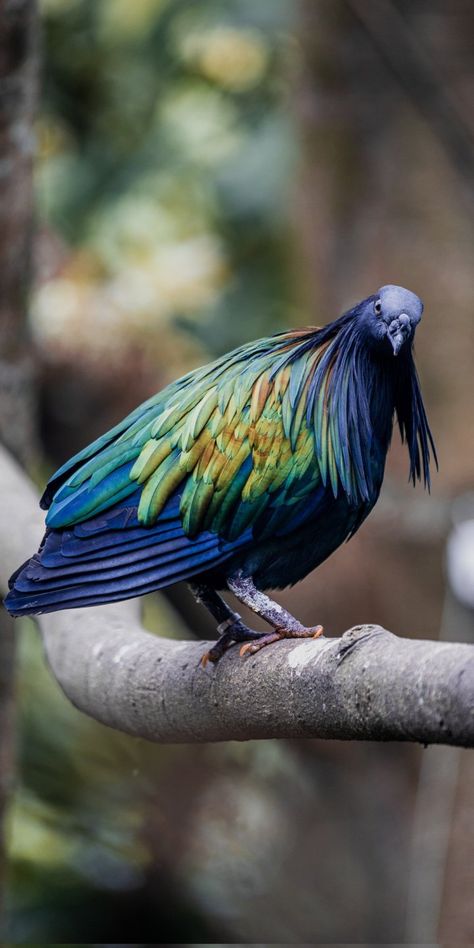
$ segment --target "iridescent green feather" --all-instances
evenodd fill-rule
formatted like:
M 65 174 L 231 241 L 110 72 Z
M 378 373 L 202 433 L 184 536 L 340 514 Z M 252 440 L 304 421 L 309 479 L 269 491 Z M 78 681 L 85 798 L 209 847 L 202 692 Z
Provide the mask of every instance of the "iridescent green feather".
M 331 415 L 328 381 L 330 365 L 307 413 L 313 376 L 327 347 L 310 348 L 311 331 L 284 334 L 251 344 L 181 379 L 147 402 L 115 430 L 117 436 L 97 442 L 77 470 L 73 468 L 56 495 L 48 518 L 53 526 L 63 526 L 100 512 L 125 493 L 141 487 L 137 519 L 147 527 L 157 521 L 172 496 L 179 491 L 183 531 L 191 537 L 206 529 L 232 539 L 265 517 L 265 510 L 271 510 L 272 523 L 278 510 L 290 512 L 321 482 L 329 481 L 335 494 L 350 478 L 335 416 Z

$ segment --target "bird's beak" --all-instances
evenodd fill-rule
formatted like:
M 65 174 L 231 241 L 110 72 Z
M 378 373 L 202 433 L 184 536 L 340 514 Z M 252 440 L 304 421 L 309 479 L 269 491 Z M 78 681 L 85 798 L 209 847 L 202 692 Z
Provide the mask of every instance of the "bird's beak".
M 398 331 L 392 334 L 389 330 L 388 337 L 393 349 L 394 356 L 397 356 L 406 338 L 402 331 Z
M 401 316 L 393 320 L 388 327 L 387 334 L 393 350 L 394 356 L 398 355 L 403 345 L 410 335 L 411 327 L 409 317 L 402 313 Z

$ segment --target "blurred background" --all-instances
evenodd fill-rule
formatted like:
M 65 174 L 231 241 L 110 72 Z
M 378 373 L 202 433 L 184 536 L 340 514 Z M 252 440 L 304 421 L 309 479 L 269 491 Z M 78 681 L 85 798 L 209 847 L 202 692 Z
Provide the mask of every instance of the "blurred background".
M 280 597 L 306 624 L 321 622 L 332 636 L 359 622 L 376 622 L 403 636 L 472 640 L 474 604 L 473 260 L 474 216 L 474 7 L 466 0 L 199 0 L 43 0 L 41 7 L 41 98 L 36 125 L 34 283 L 29 306 L 30 359 L 35 363 L 35 395 L 28 404 L 38 440 L 32 452 L 28 425 L 11 425 L 10 442 L 40 484 L 63 461 L 170 380 L 242 342 L 294 325 L 323 324 L 386 282 L 405 284 L 425 300 L 425 316 L 417 335 L 417 362 L 441 462 L 430 497 L 408 485 L 407 451 L 394 439 L 382 499 L 362 532 L 302 584 Z M 16 726 L 18 774 L 8 810 L 6 934 L 11 943 L 394 942 L 474 941 L 474 766 L 472 755 L 456 749 L 309 741 L 159 748 L 106 729 L 72 709 L 46 669 L 33 622 L 20 622 Z M 177 636 L 212 635 L 212 625 L 180 586 L 167 595 L 146 597 L 145 622 L 151 630 L 172 626 Z

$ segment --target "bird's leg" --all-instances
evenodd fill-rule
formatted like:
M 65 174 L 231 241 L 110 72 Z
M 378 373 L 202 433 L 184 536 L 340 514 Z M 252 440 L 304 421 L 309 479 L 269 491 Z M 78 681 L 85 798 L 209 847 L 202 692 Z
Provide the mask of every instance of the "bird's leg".
M 218 661 L 227 649 L 237 642 L 252 640 L 265 636 L 265 633 L 252 630 L 246 627 L 239 614 L 233 611 L 216 591 L 209 585 L 189 583 L 189 587 L 197 602 L 205 606 L 218 623 L 217 630 L 219 637 L 215 645 L 201 658 L 201 663 L 204 667 L 209 660 L 214 663 Z
M 239 601 L 243 603 L 272 626 L 274 631 L 259 637 L 259 642 L 249 642 L 241 647 L 240 655 L 257 652 L 263 647 L 284 638 L 316 638 L 323 634 L 323 629 L 321 625 L 311 628 L 304 627 L 293 615 L 256 588 L 252 579 L 243 575 L 240 570 L 227 579 L 227 585 Z
M 227 623 L 232 620 L 240 619 L 239 615 L 231 609 L 221 596 L 210 586 L 196 583 L 188 583 L 189 587 L 196 601 L 206 607 L 216 621 L 220 624 Z

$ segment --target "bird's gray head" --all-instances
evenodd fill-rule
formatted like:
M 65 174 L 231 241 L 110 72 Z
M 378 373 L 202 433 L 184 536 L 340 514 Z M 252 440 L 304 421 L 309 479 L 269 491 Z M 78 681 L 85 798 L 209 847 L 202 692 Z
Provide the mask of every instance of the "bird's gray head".
M 388 351 L 392 351 L 396 357 L 407 342 L 411 342 L 423 311 L 423 303 L 417 295 L 409 290 L 397 285 L 384 285 L 375 295 L 366 301 L 365 316 L 368 320 L 370 337 Z

